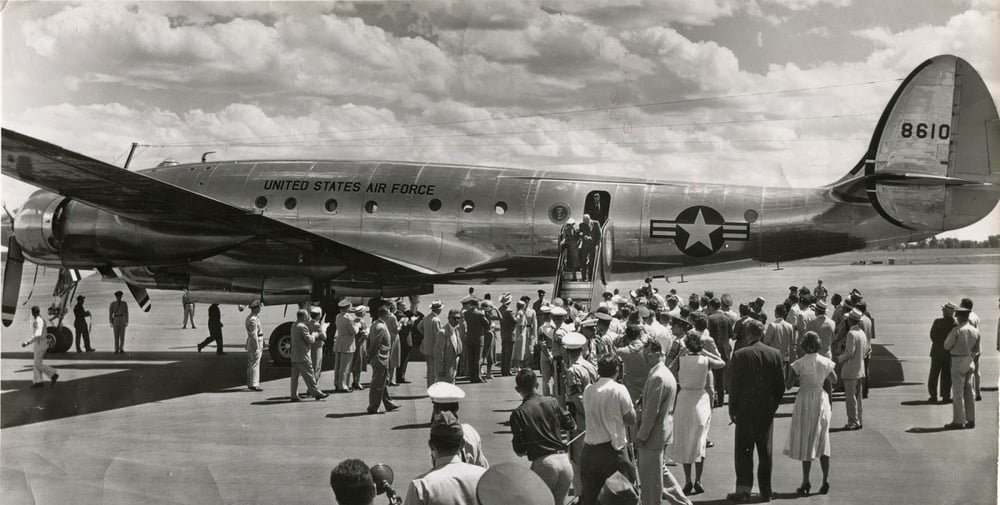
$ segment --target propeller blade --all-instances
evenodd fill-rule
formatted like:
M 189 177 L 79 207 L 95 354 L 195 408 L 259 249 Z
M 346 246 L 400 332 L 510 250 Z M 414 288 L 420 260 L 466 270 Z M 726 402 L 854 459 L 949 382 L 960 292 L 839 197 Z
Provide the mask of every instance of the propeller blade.
M 144 312 L 149 312 L 151 308 L 151 302 L 146 289 L 142 287 L 126 282 L 127 287 L 132 295 Z
M 17 304 L 21 282 L 24 258 L 21 248 L 15 237 L 11 236 L 8 242 L 8 250 L 3 279 L 2 306 L 2 323 L 4 327 L 9 327 L 13 322 Z

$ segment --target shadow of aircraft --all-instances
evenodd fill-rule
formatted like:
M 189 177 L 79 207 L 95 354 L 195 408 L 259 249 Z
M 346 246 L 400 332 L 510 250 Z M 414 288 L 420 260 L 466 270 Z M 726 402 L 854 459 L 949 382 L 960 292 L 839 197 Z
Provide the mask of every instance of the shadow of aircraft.
M 130 352 L 121 356 L 107 352 L 85 353 L 78 358 L 73 354 L 60 355 L 55 370 L 113 370 L 113 372 L 69 380 L 65 377 L 55 387 L 46 384 L 44 388 L 31 389 L 29 380 L 3 381 L 3 389 L 14 389 L 0 394 L 0 429 L 128 407 L 190 395 L 214 392 L 237 392 L 246 385 L 246 359 L 244 353 L 233 353 L 218 357 L 213 353 L 200 354 L 189 352 Z M 272 366 L 268 361 L 261 360 L 261 381 L 269 381 L 289 377 L 289 368 Z M 31 352 L 0 353 L 2 359 L 32 360 Z M 249 401 L 256 398 L 252 392 L 246 391 Z

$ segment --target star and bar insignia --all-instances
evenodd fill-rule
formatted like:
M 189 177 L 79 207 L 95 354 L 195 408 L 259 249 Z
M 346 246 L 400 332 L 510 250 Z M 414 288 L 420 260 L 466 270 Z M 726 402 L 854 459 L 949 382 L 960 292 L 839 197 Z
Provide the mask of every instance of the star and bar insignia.
M 654 219 L 650 221 L 650 238 L 672 238 L 680 250 L 687 255 L 697 257 L 709 256 L 722 248 L 726 240 L 749 241 L 750 222 L 727 222 L 720 213 L 711 207 L 703 206 L 692 206 L 680 212 L 675 220 L 658 220 Z

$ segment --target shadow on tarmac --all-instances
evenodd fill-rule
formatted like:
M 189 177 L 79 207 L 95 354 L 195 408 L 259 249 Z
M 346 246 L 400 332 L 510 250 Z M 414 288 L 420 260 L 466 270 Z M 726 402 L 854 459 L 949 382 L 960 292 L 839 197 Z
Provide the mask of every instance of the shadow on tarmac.
M 58 370 L 114 371 L 60 382 L 56 386 L 32 389 L 29 380 L 3 381 L 2 388 L 8 391 L 0 395 L 0 428 L 5 428 L 122 408 L 207 392 L 244 393 L 249 396 L 254 393 L 240 389 L 245 385 L 245 354 L 237 352 L 219 356 L 211 352 L 199 353 L 187 352 L 132 352 L 122 355 L 101 352 L 80 354 L 68 353 L 51 358 L 62 362 L 54 367 Z M 871 371 L 871 388 L 884 388 L 910 384 L 904 381 L 901 363 L 885 345 L 873 344 Z M 265 360 L 261 367 L 261 381 L 289 378 L 289 368 L 275 367 Z M 33 356 L 29 352 L 1 353 L 0 358 L 10 360 L 31 360 Z M 271 397 L 251 404 L 262 405 L 289 403 L 288 397 Z M 397 396 L 399 400 L 423 400 L 426 395 Z M 329 418 L 352 417 L 360 414 L 329 414 Z M 24 367 L 15 373 L 30 373 L 30 367 Z M 332 363 L 326 362 L 324 370 L 332 369 Z M 498 409 L 494 412 L 509 412 L 514 409 Z
M 98 371 L 94 376 L 70 379 L 64 375 L 58 385 L 35 389 L 29 388 L 30 380 L 3 381 L 3 390 L 13 389 L 0 394 L 0 429 L 128 407 L 206 392 L 245 393 L 249 396 L 254 392 L 237 389 L 246 385 L 245 353 L 233 353 L 218 357 L 215 353 L 170 352 L 131 352 L 121 355 L 104 352 L 77 355 L 69 353 L 50 358 L 62 362 L 54 366 L 57 371 L 71 370 Z M 289 369 L 276 367 L 265 361 L 261 365 L 261 381 L 268 381 L 289 377 Z M 3 360 L 32 360 L 32 353 L 0 353 Z M 72 363 L 76 359 L 82 363 Z

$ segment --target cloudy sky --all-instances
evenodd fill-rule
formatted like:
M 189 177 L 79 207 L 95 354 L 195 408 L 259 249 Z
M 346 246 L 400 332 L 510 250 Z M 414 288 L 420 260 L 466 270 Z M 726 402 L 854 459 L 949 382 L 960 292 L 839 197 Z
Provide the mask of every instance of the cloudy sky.
M 3 11 L 2 125 L 120 166 L 132 141 L 143 144 L 132 167 L 151 167 L 167 157 L 194 162 L 206 150 L 218 158 L 330 158 L 415 160 L 570 170 L 695 181 L 788 186 L 821 185 L 839 178 L 862 156 L 879 114 L 901 79 L 925 58 L 949 52 L 969 60 L 983 76 L 996 100 L 1000 92 L 1000 0 L 638 0 L 540 1 L 370 3 L 224 2 L 59 3 L 9 2 Z M 946 236 L 980 239 L 1000 231 L 997 209 L 986 221 Z M 4 176 L 2 194 L 6 205 L 17 208 L 31 189 Z

